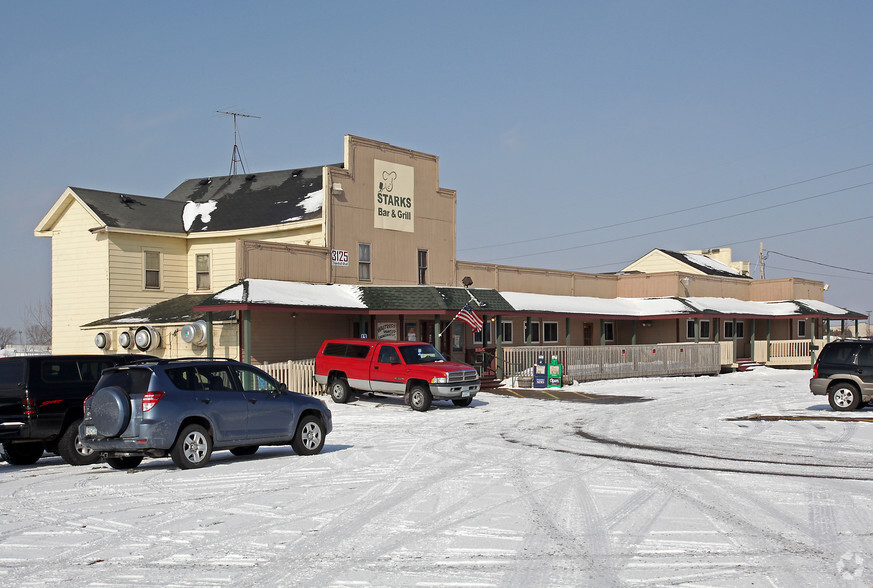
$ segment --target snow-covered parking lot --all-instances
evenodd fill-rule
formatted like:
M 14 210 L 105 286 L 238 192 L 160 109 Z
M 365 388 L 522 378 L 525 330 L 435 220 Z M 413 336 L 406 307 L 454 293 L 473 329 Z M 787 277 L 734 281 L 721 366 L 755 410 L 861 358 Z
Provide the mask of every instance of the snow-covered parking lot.
M 398 586 L 626 586 L 643 585 L 748 586 L 873 585 L 873 410 L 837 414 L 807 390 L 808 371 L 759 370 L 713 377 L 624 380 L 578 384 L 572 389 L 596 400 L 599 393 L 644 398 L 640 401 L 610 404 L 532 400 L 482 393 L 469 409 L 438 402 L 428 413 L 416 413 L 394 399 L 363 399 L 348 405 L 332 405 L 335 428 L 320 456 L 296 457 L 289 447 L 265 448 L 249 459 L 219 452 L 205 469 L 180 471 L 167 459 L 149 460 L 128 473 L 103 465 L 72 467 L 51 456 L 30 467 L 0 466 L 0 584 L 7 586 Z

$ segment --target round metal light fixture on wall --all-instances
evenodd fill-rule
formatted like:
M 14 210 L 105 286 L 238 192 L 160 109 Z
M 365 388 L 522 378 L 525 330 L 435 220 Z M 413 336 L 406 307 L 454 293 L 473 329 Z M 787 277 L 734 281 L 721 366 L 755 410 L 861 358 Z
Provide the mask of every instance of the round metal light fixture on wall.
M 161 336 L 159 331 L 149 326 L 144 326 L 136 329 L 134 336 L 134 342 L 137 348 L 142 351 L 148 351 L 159 347 L 161 342 Z
M 129 349 L 132 344 L 132 338 L 130 332 L 126 331 L 122 331 L 119 335 L 118 340 L 120 346 L 124 349 Z
M 181 330 L 181 338 L 186 343 L 194 345 L 205 345 L 207 338 L 207 323 L 201 319 L 196 322 L 183 326 Z
M 94 343 L 98 348 L 103 350 L 107 350 L 111 349 L 112 342 L 112 338 L 110 334 L 106 332 L 98 332 L 95 336 Z

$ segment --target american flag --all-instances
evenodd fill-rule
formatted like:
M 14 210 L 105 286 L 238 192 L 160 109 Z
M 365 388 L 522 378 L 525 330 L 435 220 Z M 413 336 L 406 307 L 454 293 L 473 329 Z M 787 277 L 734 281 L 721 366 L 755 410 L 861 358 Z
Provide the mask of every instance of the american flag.
M 460 320 L 470 325 L 475 332 L 481 332 L 484 324 L 482 319 L 472 308 L 468 302 L 457 314 L 454 318 Z

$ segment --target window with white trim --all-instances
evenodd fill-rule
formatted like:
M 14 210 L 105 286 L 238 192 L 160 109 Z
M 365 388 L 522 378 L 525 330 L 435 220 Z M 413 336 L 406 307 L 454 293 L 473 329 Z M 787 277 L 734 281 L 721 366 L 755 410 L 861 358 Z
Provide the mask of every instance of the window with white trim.
M 426 277 L 427 279 L 428 255 L 428 251 L 426 250 L 419 249 L 417 257 L 418 261 L 418 284 L 423 285 L 427 284 Z
M 143 250 L 144 286 L 145 289 L 161 289 L 161 266 L 162 256 L 161 251 Z
M 803 338 L 807 337 L 806 323 L 806 319 L 801 319 L 797 321 L 797 338 Z
M 542 323 L 543 333 L 543 339 L 544 343 L 558 343 L 558 323 L 554 321 L 545 321 Z
M 727 319 L 724 323 L 724 333 L 725 339 L 734 339 L 733 321 L 727 321 Z M 741 321 L 736 321 L 736 339 L 744 339 L 744 323 Z
M 614 322 L 603 322 L 604 327 L 605 341 L 608 342 L 612 342 L 615 340 L 614 327 Z
M 358 243 L 358 272 L 360 281 L 371 281 L 371 247 L 369 243 Z
M 711 336 L 711 322 L 707 319 L 699 319 L 697 323 L 699 331 L 699 339 L 709 339 Z M 695 321 L 689 319 L 687 322 L 687 330 L 686 335 L 688 340 L 695 340 Z
M 196 289 L 200 291 L 211 289 L 211 265 L 210 254 L 196 254 L 195 259 Z

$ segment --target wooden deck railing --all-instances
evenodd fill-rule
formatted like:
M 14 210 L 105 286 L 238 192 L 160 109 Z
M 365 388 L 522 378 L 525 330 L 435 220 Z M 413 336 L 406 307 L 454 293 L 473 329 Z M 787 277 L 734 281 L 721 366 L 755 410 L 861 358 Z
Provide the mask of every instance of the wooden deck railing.
M 507 347 L 503 349 L 504 376 L 519 379 L 519 385 L 530 385 L 538 356 L 543 354 L 547 364 L 554 353 L 563 367 L 563 381 L 567 384 L 592 380 L 636 377 L 717 374 L 721 369 L 719 346 L 713 343 L 670 344 L 613 346 L 561 346 Z
M 264 364 L 257 366 L 280 382 L 285 383 L 289 390 L 313 396 L 323 394 L 314 378 L 314 359 L 306 359 L 304 360 L 299 360 Z

